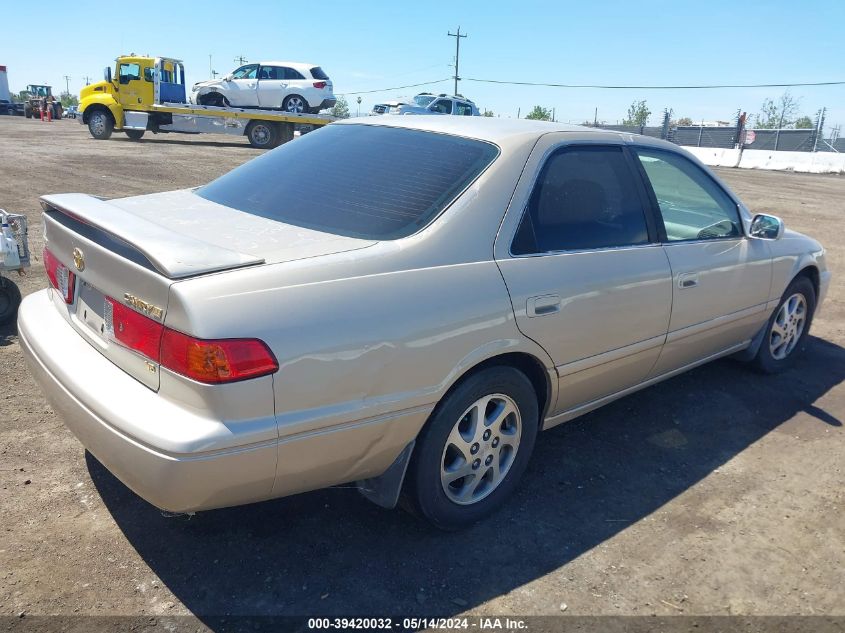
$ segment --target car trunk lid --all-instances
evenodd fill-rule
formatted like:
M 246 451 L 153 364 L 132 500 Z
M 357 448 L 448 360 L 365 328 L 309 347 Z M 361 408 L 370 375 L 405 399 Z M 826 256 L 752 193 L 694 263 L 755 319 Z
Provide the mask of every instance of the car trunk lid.
M 141 314 L 161 324 L 165 323 L 170 287 L 177 280 L 251 266 L 319 256 L 367 246 L 375 242 L 342 237 L 290 226 L 248 214 L 202 199 L 187 191 L 107 201 L 83 194 L 43 196 L 45 247 L 75 278 L 75 285 L 68 304 L 56 292 L 52 298 L 72 327 L 115 364 L 151 389 L 159 388 L 159 363 L 155 353 L 145 355 L 120 340 L 122 322 L 115 315 L 115 310 L 127 317 L 126 309 Z

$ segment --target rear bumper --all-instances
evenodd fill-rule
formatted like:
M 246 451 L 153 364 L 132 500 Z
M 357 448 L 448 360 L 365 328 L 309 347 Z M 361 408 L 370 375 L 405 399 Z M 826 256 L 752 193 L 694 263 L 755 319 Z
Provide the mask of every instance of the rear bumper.
M 334 97 L 330 98 L 327 98 L 322 101 L 318 109 L 326 109 L 334 107 L 338 100 Z
M 66 322 L 53 304 L 49 289 L 26 296 L 18 311 L 19 340 L 28 366 L 53 407 L 80 442 L 123 483 L 154 506 L 174 512 L 190 512 L 256 502 L 379 475 L 385 471 L 424 424 L 434 404 L 356 420 L 326 419 L 319 429 L 279 434 L 275 416 L 269 423 L 263 420 L 243 422 L 214 420 L 199 416 L 196 411 L 173 402 L 129 376 L 96 350 Z M 271 390 L 272 377 L 254 379 L 266 380 Z
M 168 401 L 115 366 L 76 333 L 57 311 L 50 298 L 48 289 L 28 296 L 20 306 L 18 318 L 19 338 L 28 366 L 53 407 L 62 417 L 66 425 L 88 450 L 128 487 L 157 507 L 176 512 L 186 512 L 247 503 L 269 498 L 272 494 L 277 458 L 277 441 L 272 441 L 246 446 L 233 445 L 231 423 L 226 448 L 220 449 L 205 441 L 222 421 L 198 420 L 195 414 Z M 166 421 L 170 435 L 143 442 L 123 429 L 141 426 L 151 417 Z M 204 445 L 197 452 L 177 453 L 160 448 L 174 443 Z

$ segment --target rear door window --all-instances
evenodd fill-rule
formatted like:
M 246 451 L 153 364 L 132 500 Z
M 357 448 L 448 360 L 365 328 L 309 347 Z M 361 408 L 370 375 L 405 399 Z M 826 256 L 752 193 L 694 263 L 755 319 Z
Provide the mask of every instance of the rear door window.
M 472 116 L 473 112 L 472 111 L 472 106 L 469 104 L 460 102 L 456 102 L 455 107 L 456 109 L 455 114 L 458 115 L 468 116 Z
M 635 177 L 621 146 L 570 146 L 558 150 L 549 157 L 541 170 L 511 249 L 514 255 L 630 246 L 648 243 L 649 239 L 645 213 Z
M 490 143 L 454 136 L 407 129 L 366 125 L 330 125 L 286 144 L 237 168 L 196 191 L 199 196 L 235 209 L 288 224 L 351 237 L 382 240 L 398 239 L 415 233 L 433 221 L 498 155 L 498 148 Z

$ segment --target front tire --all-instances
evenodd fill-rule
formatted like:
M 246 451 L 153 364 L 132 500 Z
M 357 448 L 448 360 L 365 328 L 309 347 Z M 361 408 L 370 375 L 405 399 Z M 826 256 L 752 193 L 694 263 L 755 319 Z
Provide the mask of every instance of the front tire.
M 111 137 L 114 127 L 114 122 L 109 114 L 102 110 L 96 110 L 90 114 L 88 124 L 89 132 L 94 139 L 101 140 L 106 140 Z
M 9 279 L 0 276 L 0 325 L 5 325 L 14 321 L 16 317 L 18 308 L 22 300 L 20 291 L 17 285 Z
M 801 276 L 792 281 L 783 295 L 780 303 L 770 318 L 762 342 L 753 362 L 756 368 L 764 373 L 771 374 L 778 373 L 790 367 L 805 346 L 816 305 L 816 297 L 813 284 L 807 277 Z
M 445 397 L 437 407 L 419 437 L 409 470 L 404 492 L 414 509 L 436 527 L 446 530 L 457 530 L 477 522 L 497 509 L 514 491 L 529 461 L 539 426 L 539 412 L 537 396 L 532 384 L 522 372 L 509 367 L 491 367 L 472 375 Z

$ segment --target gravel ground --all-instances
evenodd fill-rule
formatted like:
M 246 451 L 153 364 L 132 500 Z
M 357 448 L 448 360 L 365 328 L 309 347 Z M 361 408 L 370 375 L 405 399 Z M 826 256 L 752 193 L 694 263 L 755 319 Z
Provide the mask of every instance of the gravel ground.
M 436 533 L 403 512 L 378 509 L 347 488 L 336 488 L 239 508 L 169 519 L 134 495 L 91 458 L 56 416 L 25 369 L 14 328 L 0 329 L 0 439 L 2 486 L 0 493 L 0 615 L 78 614 L 149 615 L 195 614 L 213 628 L 211 616 L 227 614 L 358 614 L 449 615 L 453 614 L 660 615 L 845 615 L 845 434 L 841 423 L 845 416 L 845 318 L 845 177 L 737 170 L 718 172 L 756 210 L 781 215 L 788 225 L 824 240 L 835 277 L 824 310 L 816 320 L 808 349 L 792 371 L 765 378 L 730 360 L 718 361 L 629 397 L 542 435 L 520 490 L 505 509 L 481 525 L 457 534 Z M 0 116 L 0 207 L 29 215 L 32 252 L 42 251 L 38 195 L 74 191 L 116 197 L 199 185 L 260 153 L 241 139 L 219 143 L 215 137 L 160 136 L 133 143 L 118 133 L 108 142 L 95 141 L 75 121 L 39 122 Z M 25 295 L 47 285 L 39 261 L 19 284 Z

